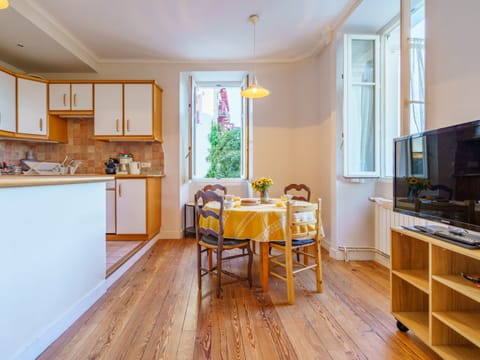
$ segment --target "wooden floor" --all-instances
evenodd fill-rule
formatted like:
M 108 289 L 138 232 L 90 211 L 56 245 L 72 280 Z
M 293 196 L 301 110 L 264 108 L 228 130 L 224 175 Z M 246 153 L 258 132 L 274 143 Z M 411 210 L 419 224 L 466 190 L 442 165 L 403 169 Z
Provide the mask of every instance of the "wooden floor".
M 262 292 L 256 275 L 253 289 L 249 289 L 246 283 L 225 286 L 223 299 L 214 298 L 213 279 L 205 278 L 202 295 L 197 291 L 196 266 L 196 250 L 194 239 L 178 240 L 161 240 L 134 265 L 123 277 L 119 279 L 99 301 L 38 358 L 42 359 L 266 359 L 439 359 L 432 351 L 411 333 L 402 333 L 397 330 L 395 321 L 389 313 L 389 278 L 387 269 L 373 262 L 343 262 L 330 259 L 327 253 L 323 254 L 324 291 L 320 294 L 314 293 L 314 272 L 301 272 L 296 279 L 296 305 L 287 305 L 285 284 L 270 276 L 270 290 L 267 295 Z M 232 271 L 243 270 L 246 258 L 233 259 L 228 265 Z M 255 257 L 254 274 L 258 274 L 258 258 Z

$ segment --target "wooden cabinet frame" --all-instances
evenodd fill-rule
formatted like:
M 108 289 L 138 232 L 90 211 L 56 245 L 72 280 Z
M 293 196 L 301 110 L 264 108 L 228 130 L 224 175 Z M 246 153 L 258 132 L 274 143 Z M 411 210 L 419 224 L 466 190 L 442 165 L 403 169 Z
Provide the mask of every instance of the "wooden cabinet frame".
M 468 358 L 469 359 L 480 358 L 480 288 L 460 275 L 464 272 L 480 277 L 480 250 L 470 250 L 438 239 L 401 228 L 392 228 L 391 279 L 391 308 L 393 316 L 397 319 L 397 326 L 401 331 L 411 330 L 443 358 L 448 359 Z

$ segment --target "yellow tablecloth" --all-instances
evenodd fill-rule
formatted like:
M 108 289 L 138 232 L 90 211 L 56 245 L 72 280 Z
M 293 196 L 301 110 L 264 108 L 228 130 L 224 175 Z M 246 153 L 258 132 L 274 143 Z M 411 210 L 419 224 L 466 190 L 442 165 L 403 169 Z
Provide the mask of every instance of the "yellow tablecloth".
M 228 209 L 224 209 L 223 219 L 224 219 L 224 238 L 247 239 L 262 242 L 266 242 L 274 240 L 283 240 L 285 236 L 286 207 L 278 207 L 274 204 L 263 204 L 261 205 L 236 207 Z M 211 218 L 207 219 L 201 218 L 200 223 L 202 227 L 208 227 L 218 231 L 218 224 Z M 216 204 L 209 204 L 208 207 L 214 208 Z

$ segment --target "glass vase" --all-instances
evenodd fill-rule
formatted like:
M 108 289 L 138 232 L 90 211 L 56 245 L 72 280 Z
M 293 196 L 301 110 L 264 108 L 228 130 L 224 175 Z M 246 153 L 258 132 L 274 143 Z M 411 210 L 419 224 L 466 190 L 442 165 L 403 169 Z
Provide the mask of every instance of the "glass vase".
M 262 204 L 266 204 L 270 203 L 270 198 L 268 189 L 265 189 L 260 192 L 260 200 Z

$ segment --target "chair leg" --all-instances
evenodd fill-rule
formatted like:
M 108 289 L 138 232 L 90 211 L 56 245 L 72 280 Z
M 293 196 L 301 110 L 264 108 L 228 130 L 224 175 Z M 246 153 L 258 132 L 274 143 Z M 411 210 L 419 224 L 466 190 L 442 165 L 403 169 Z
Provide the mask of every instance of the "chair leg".
M 220 298 L 222 289 L 221 290 L 222 263 L 223 249 L 217 249 L 217 287 L 216 294 L 217 298 Z
M 306 267 L 309 263 L 309 256 L 307 255 L 306 254 L 308 254 L 310 249 L 310 247 L 306 247 L 302 249 L 304 253 L 305 253 L 304 256 L 304 264 Z
M 317 292 L 319 293 L 323 291 L 322 267 L 321 254 L 321 246 L 319 241 L 317 241 L 314 248 L 315 252 L 315 261 L 317 265 L 316 268 L 316 278 Z
M 253 257 L 253 253 L 251 248 L 249 247 L 251 246 L 247 246 L 248 256 L 248 277 L 249 287 L 252 288 L 252 271 Z
M 285 255 L 286 271 L 287 289 L 287 293 L 288 303 L 290 304 L 294 304 L 294 290 L 293 269 L 293 255 L 292 251 L 286 251 Z
M 201 247 L 198 243 L 197 246 L 197 278 L 198 288 L 201 292 L 201 277 L 202 279 L 201 270 Z
M 213 260 L 212 249 L 208 249 L 207 251 L 208 259 L 208 267 L 209 271 L 211 271 L 213 267 Z

